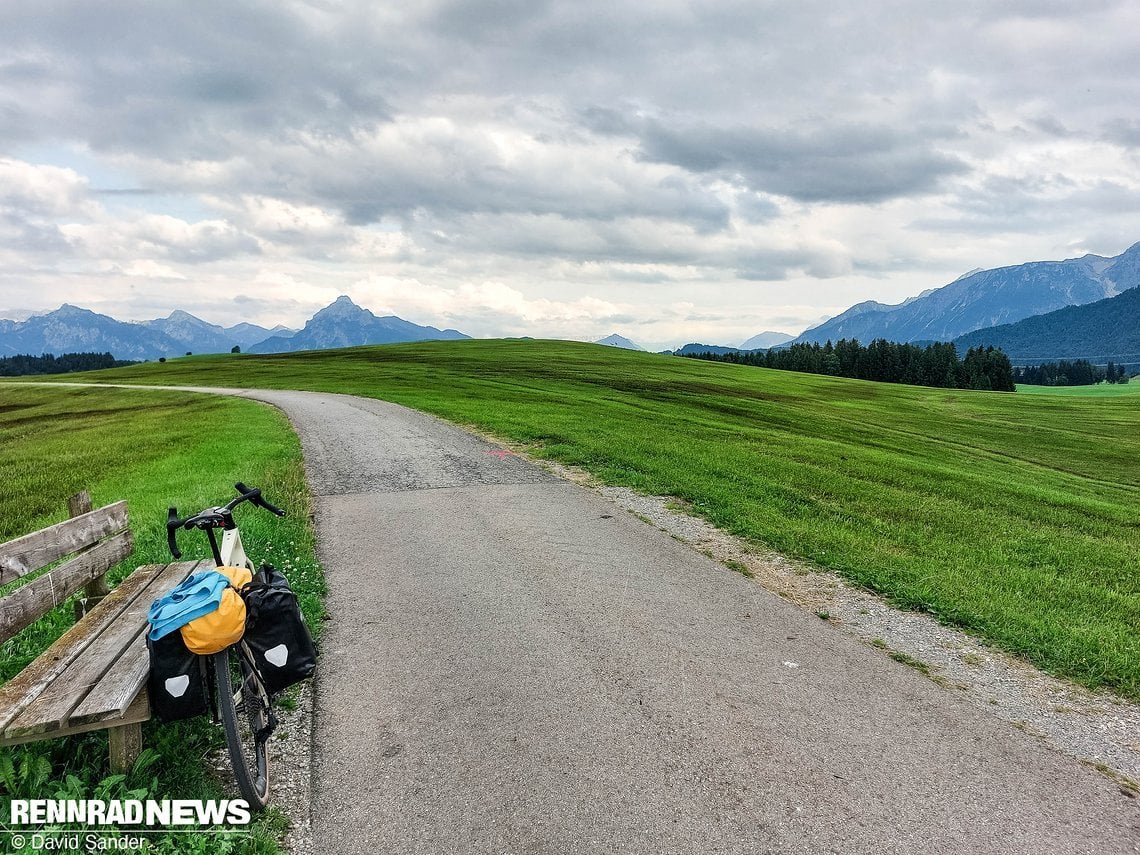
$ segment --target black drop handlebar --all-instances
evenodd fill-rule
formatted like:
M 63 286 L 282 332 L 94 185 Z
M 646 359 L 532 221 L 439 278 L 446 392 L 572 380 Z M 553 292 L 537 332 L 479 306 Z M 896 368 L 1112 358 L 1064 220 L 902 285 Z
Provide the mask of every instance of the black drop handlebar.
M 285 515 L 284 511 L 264 500 L 260 488 L 250 488 L 238 481 L 234 486 L 240 495 L 225 505 L 206 509 L 185 519 L 179 519 L 176 508 L 170 506 L 166 525 L 169 550 L 175 559 L 179 559 L 183 556 L 176 543 L 176 533 L 179 528 L 207 530 L 210 534 L 211 544 L 214 544 L 212 529 L 219 528 L 230 531 L 237 526 L 233 520 L 232 511 L 237 505 L 247 501 L 280 517 Z

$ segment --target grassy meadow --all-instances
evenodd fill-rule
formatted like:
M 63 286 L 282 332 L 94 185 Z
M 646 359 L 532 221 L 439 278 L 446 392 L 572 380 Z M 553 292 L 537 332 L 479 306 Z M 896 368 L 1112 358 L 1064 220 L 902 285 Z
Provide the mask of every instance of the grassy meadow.
M 67 518 L 67 497 L 87 488 L 96 507 L 127 498 L 137 551 L 110 574 L 113 584 L 143 563 L 170 562 L 165 533 L 166 508 L 173 503 L 185 514 L 236 496 L 232 483 L 239 480 L 262 487 L 269 499 L 288 511 L 283 520 L 245 506 L 236 511 L 249 554 L 284 566 L 303 602 L 313 627 L 318 627 L 324 583 L 315 562 L 313 534 L 308 524 L 310 501 L 305 484 L 298 440 L 281 413 L 270 407 L 241 399 L 138 390 L 92 389 L 0 384 L 0 542 Z M 145 753 L 126 780 L 108 776 L 106 731 L 0 749 L 0 789 L 14 796 L 42 798 L 58 792 L 73 798 L 114 798 L 136 789 L 153 798 L 218 798 L 222 790 L 200 758 L 225 745 L 221 728 L 205 718 L 165 725 L 149 722 L 144 728 Z M 275 852 L 281 817 L 266 815 L 249 835 L 191 838 L 184 834 L 152 837 L 149 852 Z M 74 620 L 70 601 L 0 647 L 0 680 L 7 680 L 59 636 Z M 209 557 L 209 547 L 199 532 L 182 532 L 178 540 L 186 558 Z
M 837 571 L 903 607 L 926 611 L 1068 678 L 1140 700 L 1140 410 L 1132 397 L 991 393 L 906 387 L 667 357 L 576 343 L 505 340 L 409 344 L 296 354 L 195 357 L 95 373 L 85 379 L 121 382 L 202 384 L 322 390 L 381 397 L 526 444 L 535 454 L 585 468 L 608 482 L 681 498 L 718 526 L 794 557 Z
M 1127 384 L 1112 384 L 1102 383 L 1090 386 L 1055 387 L 1028 385 L 1023 384 L 1017 386 L 1017 392 L 1035 395 L 1055 395 L 1085 397 L 1117 397 L 1133 395 L 1140 395 L 1140 376 Z

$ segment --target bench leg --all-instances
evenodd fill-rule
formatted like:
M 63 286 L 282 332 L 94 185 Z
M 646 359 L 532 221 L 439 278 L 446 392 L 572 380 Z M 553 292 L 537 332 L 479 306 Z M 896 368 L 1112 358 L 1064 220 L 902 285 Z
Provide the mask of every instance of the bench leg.
M 133 723 L 109 729 L 110 766 L 112 773 L 123 773 L 128 771 L 141 752 L 142 746 L 142 723 Z

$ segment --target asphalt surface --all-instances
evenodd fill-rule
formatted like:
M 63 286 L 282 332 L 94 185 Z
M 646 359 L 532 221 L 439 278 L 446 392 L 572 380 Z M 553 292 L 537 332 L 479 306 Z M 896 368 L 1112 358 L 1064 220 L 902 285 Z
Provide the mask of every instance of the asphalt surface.
M 694 551 L 589 491 L 426 415 L 377 401 L 315 393 L 244 392 L 282 408 L 299 431 L 316 503 L 319 554 L 331 590 L 317 681 L 313 821 L 316 852 L 341 853 L 1096 853 L 1140 853 L 1140 799 L 1128 797 L 1106 776 L 1058 753 L 925 677 Z

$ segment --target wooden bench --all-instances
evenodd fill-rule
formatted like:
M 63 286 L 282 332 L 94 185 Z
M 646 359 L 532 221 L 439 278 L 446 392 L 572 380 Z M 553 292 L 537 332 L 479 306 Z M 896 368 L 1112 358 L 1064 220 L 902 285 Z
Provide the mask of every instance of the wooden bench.
M 7 641 L 83 588 L 87 590 L 82 617 L 32 663 L 0 687 L 0 745 L 9 745 L 103 729 L 109 729 L 111 767 L 115 771 L 127 770 L 141 750 L 141 723 L 151 718 L 146 686 L 150 660 L 145 641 L 147 611 L 152 601 L 183 581 L 201 562 L 141 566 L 111 591 L 106 590 L 106 572 L 134 551 L 125 500 L 94 511 L 85 492 L 70 500 L 71 519 L 0 545 L 0 585 L 7 585 L 67 557 L 67 561 L 30 580 L 0 600 L 0 643 Z

